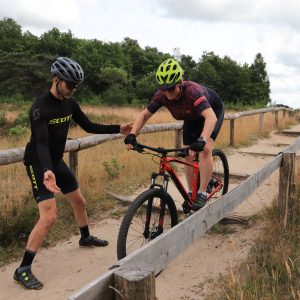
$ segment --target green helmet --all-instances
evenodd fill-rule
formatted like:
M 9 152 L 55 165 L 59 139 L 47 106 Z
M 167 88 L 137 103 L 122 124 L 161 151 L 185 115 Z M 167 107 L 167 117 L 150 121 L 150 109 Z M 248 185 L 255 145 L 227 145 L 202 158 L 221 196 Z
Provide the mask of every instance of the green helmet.
M 167 89 L 172 87 L 182 80 L 183 71 L 180 65 L 179 64 L 175 59 L 169 58 L 161 63 L 156 72 L 156 77 L 157 81 L 162 89 Z

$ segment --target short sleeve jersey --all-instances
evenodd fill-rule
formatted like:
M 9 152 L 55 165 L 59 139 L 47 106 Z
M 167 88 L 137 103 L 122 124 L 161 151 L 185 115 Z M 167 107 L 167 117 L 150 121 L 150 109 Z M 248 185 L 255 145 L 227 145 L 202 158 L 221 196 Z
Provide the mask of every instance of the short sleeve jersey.
M 164 91 L 158 90 L 154 95 L 147 107 L 147 110 L 152 113 L 155 113 L 159 108 L 163 106 L 167 108 L 175 119 L 180 120 L 196 120 L 200 118 L 203 111 L 211 107 L 215 111 L 217 111 L 219 107 L 223 106 L 222 101 L 218 94 L 214 91 L 204 86 L 198 84 L 192 81 L 183 81 L 181 84 L 181 89 L 182 89 L 180 98 L 177 100 L 168 100 L 166 96 Z

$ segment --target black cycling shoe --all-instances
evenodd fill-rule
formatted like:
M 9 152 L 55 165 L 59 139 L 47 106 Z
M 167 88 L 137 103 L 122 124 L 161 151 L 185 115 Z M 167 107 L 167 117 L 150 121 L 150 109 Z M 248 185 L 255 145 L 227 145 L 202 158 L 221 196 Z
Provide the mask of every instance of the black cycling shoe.
M 16 269 L 14 275 L 14 279 L 17 283 L 21 285 L 26 289 L 34 289 L 38 290 L 43 288 L 43 283 L 40 282 L 33 274 L 30 268 L 22 271 L 22 267 L 20 271 L 20 269 Z
M 198 193 L 192 207 L 192 210 L 196 211 L 200 209 L 205 206 L 206 202 L 206 195 L 205 195 L 202 193 Z
M 188 215 L 190 213 L 191 209 L 191 207 L 189 203 L 185 200 L 184 201 L 182 204 L 182 208 L 185 215 L 186 214 Z M 189 197 L 191 198 L 192 194 L 191 192 L 188 192 Z
M 90 247 L 94 246 L 99 247 L 103 247 L 108 245 L 108 241 L 104 240 L 98 238 L 93 236 L 90 236 L 86 238 L 80 238 L 79 243 L 80 247 Z

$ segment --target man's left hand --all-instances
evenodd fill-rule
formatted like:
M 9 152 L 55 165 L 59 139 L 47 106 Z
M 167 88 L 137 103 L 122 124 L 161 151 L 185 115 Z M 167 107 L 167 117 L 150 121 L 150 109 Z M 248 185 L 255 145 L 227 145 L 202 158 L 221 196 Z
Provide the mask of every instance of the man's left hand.
M 190 149 L 195 152 L 199 152 L 203 151 L 204 147 L 205 147 L 206 143 L 205 139 L 202 137 L 201 136 L 198 140 L 190 145 Z
M 124 135 L 128 135 L 131 131 L 133 123 L 126 123 L 128 124 L 124 124 L 120 125 L 120 133 Z

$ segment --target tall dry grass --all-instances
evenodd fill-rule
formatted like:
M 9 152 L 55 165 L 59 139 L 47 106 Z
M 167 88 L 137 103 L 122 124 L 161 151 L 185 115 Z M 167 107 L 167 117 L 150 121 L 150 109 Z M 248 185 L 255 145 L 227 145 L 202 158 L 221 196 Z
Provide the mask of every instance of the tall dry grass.
M 300 299 L 300 234 L 300 208 L 299 201 L 294 201 L 292 207 L 288 208 L 291 210 L 287 228 L 283 230 L 280 220 L 277 203 L 264 211 L 261 217 L 264 225 L 259 236 L 255 242 L 246 261 L 241 264 L 238 268 L 232 271 L 218 280 L 216 291 L 207 298 L 212 299 L 244 300 L 265 299 L 277 299 L 279 300 Z M 294 196 L 295 200 L 300 198 L 300 191 L 298 190 Z

